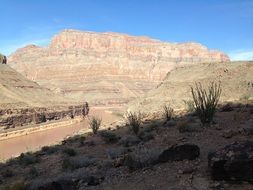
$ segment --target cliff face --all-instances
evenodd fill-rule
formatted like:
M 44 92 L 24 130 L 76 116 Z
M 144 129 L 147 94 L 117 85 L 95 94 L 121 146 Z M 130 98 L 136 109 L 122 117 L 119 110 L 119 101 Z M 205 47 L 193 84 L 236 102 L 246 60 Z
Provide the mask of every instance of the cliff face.
M 169 71 L 178 65 L 205 62 L 222 62 L 229 61 L 229 58 L 223 53 L 216 51 L 211 51 L 200 44 L 194 43 L 186 43 L 176 44 L 163 42 L 145 37 L 138 37 L 115 33 L 106 33 L 84 32 L 72 30 L 66 30 L 54 36 L 49 47 L 41 47 L 30 45 L 18 50 L 12 55 L 9 58 L 10 65 L 17 70 L 30 79 L 55 91 L 79 100 L 87 100 L 94 104 L 103 104 L 108 105 L 125 103 L 151 89 L 161 82 Z

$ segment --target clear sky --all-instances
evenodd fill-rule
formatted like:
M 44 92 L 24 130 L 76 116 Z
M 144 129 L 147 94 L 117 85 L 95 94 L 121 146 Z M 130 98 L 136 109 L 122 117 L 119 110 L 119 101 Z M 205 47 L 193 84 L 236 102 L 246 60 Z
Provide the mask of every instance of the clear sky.
M 133 35 L 143 35 L 162 40 L 172 42 L 184 42 L 193 41 L 201 43 L 212 49 L 218 49 L 224 51 L 234 60 L 242 59 L 247 60 L 253 60 L 253 0 L 153 0 L 0 0 L 1 9 L 0 12 L 0 21 L 1 25 L 0 34 L 0 52 L 8 55 L 17 49 L 28 44 L 47 45 L 54 34 L 66 28 L 101 32 L 105 32 L 109 31 L 127 33 Z

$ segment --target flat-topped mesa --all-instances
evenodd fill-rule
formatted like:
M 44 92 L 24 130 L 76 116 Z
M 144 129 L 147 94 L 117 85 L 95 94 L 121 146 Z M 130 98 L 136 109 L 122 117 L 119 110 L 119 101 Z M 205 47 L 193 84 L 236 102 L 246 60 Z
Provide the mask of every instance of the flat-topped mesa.
M 30 46 L 20 49 L 9 57 L 10 65 L 27 77 L 51 89 L 55 89 L 67 96 L 73 97 L 81 101 L 84 99 L 93 104 L 119 104 L 126 103 L 131 99 L 135 98 L 153 88 L 160 83 L 169 71 L 179 64 L 193 64 L 203 62 L 224 62 L 229 61 L 228 56 L 221 52 L 209 50 L 200 44 L 196 43 L 172 43 L 164 42 L 146 37 L 131 36 L 126 34 L 122 34 L 109 32 L 105 33 L 89 32 L 85 32 L 73 30 L 65 30 L 54 36 L 49 46 L 47 47 Z
M 183 62 L 193 62 L 197 59 L 201 62 L 224 62 L 229 61 L 228 56 L 221 52 L 215 51 L 210 51 L 204 46 L 198 43 L 172 43 L 164 42 L 146 37 L 130 36 L 125 34 L 113 33 L 106 33 L 84 32 L 73 30 L 64 30 L 64 31 L 53 37 L 50 47 L 52 49 L 62 50 L 73 49 L 78 50 L 91 51 L 103 54 L 106 53 L 108 56 L 111 52 L 117 55 L 124 55 L 131 59 L 131 58 L 135 59 L 138 57 L 145 57 L 151 59 L 166 58 L 167 60 L 171 59 L 172 61 Z

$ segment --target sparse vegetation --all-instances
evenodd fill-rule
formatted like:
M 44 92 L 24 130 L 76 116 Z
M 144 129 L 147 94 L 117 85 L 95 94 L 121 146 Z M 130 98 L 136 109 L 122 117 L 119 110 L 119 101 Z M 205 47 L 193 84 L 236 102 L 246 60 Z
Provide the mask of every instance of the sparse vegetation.
M 102 133 L 101 131 L 101 136 L 104 140 L 106 143 L 114 143 L 118 141 L 119 139 L 119 138 L 115 133 L 108 131 L 103 131 Z
M 172 109 L 169 105 L 164 105 L 163 108 L 163 116 L 165 120 L 166 121 L 170 121 L 172 119 L 174 110 L 173 111 L 173 107 Z
M 153 123 L 149 125 L 144 128 L 144 132 L 151 132 L 155 130 L 159 127 L 159 125 L 155 123 Z
M 96 116 L 92 116 L 91 120 L 89 117 L 89 125 L 92 130 L 93 134 L 97 134 L 97 132 L 99 129 L 101 125 L 102 119 Z
M 62 164 L 62 168 L 65 170 L 73 170 L 84 167 L 89 167 L 87 166 L 93 165 L 95 164 L 97 160 L 93 157 L 91 156 L 81 155 L 83 156 L 79 156 L 71 158 L 67 158 L 63 160 Z
M 195 88 L 191 87 L 191 91 L 194 102 L 194 107 L 197 114 L 200 119 L 201 123 L 204 125 L 209 124 L 212 122 L 219 100 L 221 93 L 221 87 L 220 83 L 218 83 L 212 82 L 210 86 L 206 89 L 203 88 L 201 83 L 196 83 Z
M 184 103 L 186 107 L 186 109 L 188 113 L 192 113 L 195 112 L 194 101 L 192 100 L 183 100 Z
M 32 166 L 29 171 L 29 177 L 33 179 L 34 178 L 38 176 L 39 174 L 37 170 L 34 166 Z
M 66 155 L 70 156 L 74 156 L 78 153 L 72 148 L 66 148 L 61 151 Z
M 132 131 L 133 131 L 135 135 L 138 135 L 140 129 L 142 117 L 142 115 L 139 111 L 139 113 L 135 113 L 129 112 L 126 117 L 127 123 Z
M 55 153 L 59 151 L 59 146 L 55 145 L 57 146 L 46 146 L 42 147 L 41 151 L 42 149 L 42 151 L 48 153 L 46 154 L 51 154 Z
M 29 165 L 34 164 L 39 162 L 38 158 L 33 154 L 29 152 L 27 153 L 22 153 L 18 158 L 19 163 L 26 166 L 27 165 Z
M 251 96 L 249 95 L 251 94 L 243 94 L 240 98 L 241 101 L 243 101 L 243 103 L 247 103 L 249 100 Z
M 23 180 L 20 180 L 16 181 L 11 184 L 6 186 L 0 187 L 0 190 L 26 190 L 27 188 L 27 186 Z
M 189 128 L 188 121 L 184 120 L 185 121 L 181 121 L 177 123 L 177 126 L 180 133 L 189 132 Z

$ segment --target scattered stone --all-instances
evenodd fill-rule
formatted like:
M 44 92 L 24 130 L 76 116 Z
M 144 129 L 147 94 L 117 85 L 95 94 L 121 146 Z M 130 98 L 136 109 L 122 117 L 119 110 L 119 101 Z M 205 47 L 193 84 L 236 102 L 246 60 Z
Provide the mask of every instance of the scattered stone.
M 231 104 L 232 103 L 228 103 L 226 104 L 220 108 L 220 111 L 223 112 L 229 112 L 234 110 L 234 109 Z
M 198 146 L 193 144 L 184 144 L 180 145 L 176 145 L 169 148 L 165 150 L 160 154 L 158 159 L 160 163 L 161 162 L 176 161 L 189 160 L 193 160 L 197 158 L 200 154 L 200 150 Z
M 177 122 L 176 124 L 176 121 L 172 120 L 168 121 L 164 124 L 164 127 L 171 127 L 176 126 Z
M 231 138 L 241 133 L 240 132 L 239 130 L 234 130 L 230 129 L 225 131 L 224 131 L 222 135 L 222 137 L 227 138 Z
M 210 190 L 210 189 L 209 185 L 210 186 L 209 182 L 206 178 L 200 177 L 194 177 L 192 183 L 193 187 L 197 190 Z
M 243 129 L 245 131 L 243 131 L 245 135 L 253 135 L 253 125 L 252 127 L 248 127 Z
M 232 144 L 230 144 L 214 152 L 208 154 L 208 164 L 211 170 L 211 174 L 214 180 L 227 180 L 248 181 L 253 182 L 253 141 L 248 141 L 244 142 L 236 142 Z

